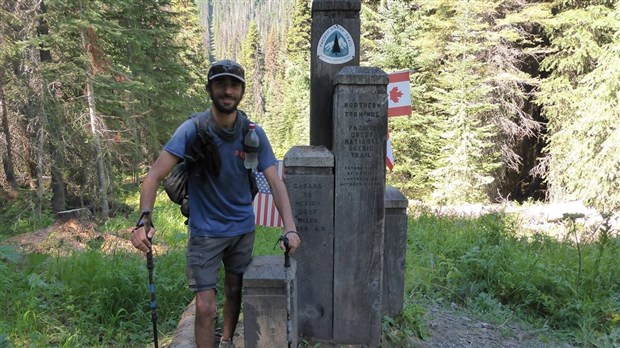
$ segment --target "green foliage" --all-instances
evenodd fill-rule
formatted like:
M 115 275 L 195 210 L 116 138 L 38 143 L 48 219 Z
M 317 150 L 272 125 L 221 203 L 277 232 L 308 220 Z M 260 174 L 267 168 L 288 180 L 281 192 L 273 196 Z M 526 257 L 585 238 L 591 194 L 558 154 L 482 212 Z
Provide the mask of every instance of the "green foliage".
M 309 144 L 309 130 L 310 76 L 309 71 L 300 66 L 296 66 L 289 62 L 286 70 L 283 90 L 286 91 L 286 96 L 271 114 L 273 118 L 271 132 L 274 136 L 270 137 L 275 153 L 278 158 L 283 158 L 284 154 L 293 146 L 298 145 L 305 145 Z
M 536 81 L 520 70 L 525 54 L 511 42 L 523 35 L 516 23 L 500 22 L 499 18 L 514 10 L 502 7 L 498 2 L 480 0 L 467 2 L 445 1 L 428 2 L 410 1 L 384 1 L 379 5 L 370 3 L 362 12 L 365 20 L 362 42 L 367 44 L 369 64 L 381 67 L 387 71 L 410 70 L 413 114 L 410 118 L 401 117 L 390 121 L 390 131 L 396 162 L 394 172 L 388 175 L 388 181 L 412 198 L 444 203 L 485 201 L 496 198 L 497 188 L 507 185 L 504 172 L 520 170 L 521 158 L 517 150 L 524 138 L 540 133 L 541 127 L 523 108 L 528 98 L 526 91 Z
M 382 317 L 382 333 L 381 342 L 382 346 L 391 347 L 412 347 L 420 345 L 420 340 L 426 338 L 426 329 L 423 320 L 427 310 L 421 305 L 414 303 L 410 303 L 404 308 L 402 313 L 394 317 L 386 316 Z
M 217 59 L 228 58 L 232 59 L 239 58 L 239 50 L 247 35 L 250 24 L 254 20 L 257 24 L 261 33 L 266 33 L 273 29 L 281 37 L 286 31 L 291 23 L 290 15 L 294 10 L 295 2 L 291 0 L 283 1 L 240 1 L 218 0 L 198 0 L 197 2 L 203 9 L 201 18 L 209 29 L 207 48 L 211 51 L 211 56 Z M 265 45 L 264 37 L 261 46 Z
M 88 205 L 96 212 L 105 204 L 98 199 L 116 191 L 124 174 L 136 174 L 141 164 L 152 160 L 175 127 L 193 111 L 204 107 L 203 75 L 206 68 L 195 4 L 184 1 L 153 1 L 129 2 L 120 0 L 111 2 L 93 1 L 71 2 L 60 0 L 45 1 L 45 8 L 38 3 L 11 9 L 14 32 L 2 26 L 2 36 L 10 34 L 12 55 L 2 62 L 1 70 L 13 87 L 7 89 L 9 126 L 16 130 L 13 146 L 19 146 L 25 158 L 18 157 L 15 162 L 25 175 L 20 176 L 20 184 L 25 184 L 29 173 L 40 176 L 51 175 L 53 185 L 67 193 L 66 197 L 54 191 L 53 199 L 57 210 Z M 48 187 L 40 187 L 37 199 L 41 199 Z M 27 159 L 29 153 L 34 154 L 32 162 Z M 95 98 L 88 100 L 86 90 Z M 36 185 L 42 186 L 45 182 L 41 179 Z
M 279 245 L 279 239 L 282 233 L 282 228 L 273 228 L 261 226 L 257 226 L 255 240 L 254 255 L 282 255 L 283 252 Z
M 241 49 L 239 62 L 244 67 L 246 74 L 246 84 L 244 97 L 241 104 L 241 108 L 256 122 L 260 122 L 264 113 L 264 97 L 262 93 L 263 89 L 261 84 L 264 74 L 264 65 L 262 51 L 260 45 L 260 36 L 256 22 L 251 22 L 248 32 Z
M 547 179 L 550 185 L 550 196 L 554 199 L 563 200 L 580 199 L 604 211 L 617 210 L 619 206 L 618 189 L 616 177 L 620 171 L 617 159 L 618 133 L 613 129 L 620 119 L 617 94 L 620 89 L 618 82 L 618 56 L 620 41 L 620 18 L 617 1 L 596 1 L 585 4 L 567 2 L 557 7 L 557 15 L 543 21 L 552 51 L 543 60 L 541 67 L 551 75 L 542 82 L 538 100 L 548 120 L 549 135 L 546 150 L 547 157 L 544 164 L 547 168 Z
M 289 28 L 287 35 L 286 47 L 287 59 L 295 65 L 304 66 L 309 62 L 308 54 L 310 50 L 311 38 L 310 39 L 311 13 L 310 5 L 308 0 L 295 0 L 295 11 L 293 17 L 291 26 Z
M 476 1 L 364 0 L 361 9 L 360 64 L 380 67 L 387 72 L 410 70 L 413 115 L 389 120 L 389 129 L 397 167 L 387 177 L 388 183 L 401 189 L 409 198 L 444 203 L 491 201 L 508 197 L 521 188 L 522 180 L 543 180 L 550 200 L 581 200 L 606 212 L 620 209 L 618 149 L 618 68 L 620 20 L 617 0 L 575 1 Z M 279 158 L 293 146 L 309 143 L 309 114 L 311 1 L 242 1 L 208 0 L 85 1 L 47 0 L 45 12 L 37 2 L 19 7 L 11 1 L 0 6 L 1 30 L 0 77 L 3 83 L 14 156 L 14 171 L 21 186 L 42 186 L 37 192 L 35 210 L 45 210 L 45 200 L 62 199 L 67 208 L 87 206 L 99 212 L 102 192 L 109 193 L 113 211 L 120 185 L 128 174 L 135 184 L 173 131 L 190 113 L 205 108 L 204 77 L 209 57 L 240 59 L 248 71 L 248 83 L 243 107 L 267 132 Z M 84 97 L 87 83 L 95 94 L 94 119 L 88 117 L 89 106 Z M 63 200 L 43 179 L 50 176 L 67 195 Z M 93 163 L 103 159 L 103 174 Z M 1 152 L 8 155 L 3 141 Z
M 389 346 L 406 347 L 414 345 L 427 335 L 424 324 L 425 306 L 430 300 L 436 303 L 458 303 L 494 322 L 502 323 L 508 320 L 527 320 L 534 325 L 571 336 L 574 344 L 612 346 L 620 343 L 617 327 L 620 320 L 620 271 L 616 266 L 620 243 L 620 237 L 606 222 L 599 231 L 597 237 L 585 242 L 583 227 L 577 224 L 574 216 L 565 217 L 570 232 L 565 240 L 557 240 L 541 234 L 524 235 L 513 216 L 489 215 L 475 219 L 435 217 L 424 213 L 409 219 L 406 263 L 405 306 L 402 314 L 382 319 L 382 342 Z M 6 335 L 4 341 L 13 346 L 128 346 L 147 345 L 151 339 L 146 266 L 143 254 L 118 250 L 110 254 L 103 253 L 97 244 L 91 244 L 88 250 L 67 255 L 53 254 L 37 254 L 23 255 L 14 247 L 0 247 L 0 298 L 7 299 L 0 304 L 0 331 Z M 186 228 L 177 206 L 169 202 L 161 192 L 153 215 L 158 231 L 154 243 L 165 252 L 156 252 L 155 282 L 158 301 L 159 327 L 162 340 L 170 339 L 179 318 L 192 296 L 188 290 L 184 273 Z M 283 255 L 277 244 L 281 229 L 258 226 L 254 255 Z M 106 231 L 124 230 L 134 226 L 137 212 L 119 216 L 104 225 Z M 127 195 L 126 204 L 136 206 L 137 195 Z
M 365 64 L 378 66 L 389 72 L 406 69 L 411 71 L 413 117 L 390 121 L 391 139 L 397 165 L 387 181 L 401 189 L 411 198 L 445 203 L 492 200 L 512 193 L 513 176 L 543 175 L 550 187 L 549 197 L 561 200 L 582 200 L 605 211 L 617 210 L 618 174 L 620 170 L 612 153 L 618 152 L 613 124 L 618 123 L 617 72 L 618 21 L 617 1 L 546 1 L 527 4 L 490 1 L 392 1 L 364 2 L 362 37 Z M 532 157 L 540 154 L 524 152 L 523 148 L 548 131 L 546 157 L 541 158 L 532 172 Z M 547 120 L 539 117 L 531 102 L 535 99 Z M 595 172 L 590 168 L 605 168 Z
M 149 298 L 147 272 L 144 259 L 136 254 L 117 253 L 105 256 L 96 249 L 63 257 L 34 255 L 12 267 L 21 271 L 16 273 L 11 269 L 2 269 L 2 278 L 10 281 L 10 287 L 2 287 L 4 317 L 0 322 L 0 330 L 6 333 L 12 343 L 16 346 L 129 346 L 145 344 L 151 340 Z M 163 333 L 175 331 L 177 321 L 191 295 L 187 288 L 183 270 L 184 254 L 181 250 L 156 256 L 156 292 L 158 299 L 159 328 Z
M 140 253 L 117 250 L 111 253 L 103 253 L 98 244 L 91 244 L 87 251 L 62 255 L 38 254 L 22 255 L 16 247 L 0 246 L 0 296 L 3 300 L 0 306 L 3 315 L 0 319 L 0 331 L 5 335 L 1 342 L 14 347 L 37 346 L 90 347 L 145 346 L 152 342 L 151 317 L 149 305 L 148 273 L 144 256 Z M 156 247 L 154 272 L 157 298 L 158 325 L 161 341 L 169 340 L 174 332 L 179 318 L 194 295 L 188 290 L 184 269 L 187 238 L 186 227 L 178 206 L 168 200 L 165 193 L 161 191 L 153 216 L 158 231 L 154 241 Z M 255 255 L 283 255 L 277 244 L 282 229 L 257 226 Z M 120 215 L 106 222 L 102 229 L 110 233 L 126 230 L 135 224 L 137 213 L 132 212 L 125 216 Z M 135 194 L 128 194 L 125 203 L 135 207 L 138 198 Z M 217 295 L 220 311 L 223 299 L 223 290 Z M 9 215 L 11 209 L 2 212 Z
M 279 138 L 275 130 L 279 122 L 279 109 L 286 96 L 284 96 L 284 86 L 282 82 L 285 75 L 283 67 L 285 66 L 282 37 L 273 26 L 268 34 L 264 50 L 265 56 L 264 63 L 265 77 L 262 86 L 265 99 L 265 117 L 260 121 L 261 125 L 270 137 L 270 140 L 278 158 L 282 158 L 279 154 L 284 152 L 275 143 Z
M 425 84 L 432 74 L 420 66 L 419 59 L 423 59 L 423 51 L 415 38 L 420 38 L 424 30 L 422 26 L 424 16 L 422 12 L 413 10 L 414 2 L 408 1 L 388 1 L 384 7 L 378 7 L 376 10 L 369 6 L 363 6 L 362 17 L 362 42 L 364 54 L 362 58 L 367 57 L 368 61 L 362 61 L 361 64 L 377 66 L 389 72 L 409 69 L 412 82 L 411 90 L 413 110 L 412 117 L 397 117 L 389 120 L 389 132 L 396 163 L 395 170 L 387 175 L 388 183 L 400 189 L 410 198 L 420 199 L 429 195 L 432 190 L 429 173 L 437 167 L 433 164 L 439 151 L 438 132 L 433 128 L 436 118 L 434 112 L 426 112 L 424 96 Z
M 50 225 L 54 220 L 54 216 L 47 208 L 40 214 L 36 212 L 34 193 L 29 190 L 23 189 L 16 190 L 16 198 L 3 197 L 1 200 L 0 213 L 1 218 L 0 221 L 0 241 L 14 235 L 31 232 Z
M 501 322 L 510 317 L 525 315 L 554 329 L 574 332 L 575 340 L 585 345 L 617 340 L 618 313 L 620 309 L 618 280 L 620 276 L 613 257 L 620 249 L 619 236 L 614 235 L 612 241 L 604 234 L 592 243 L 578 246 L 570 240 L 559 241 L 543 235 L 535 235 L 529 238 L 521 235 L 508 216 L 487 216 L 476 219 L 439 218 L 425 215 L 409 221 L 409 247 L 407 251 L 407 292 L 413 291 L 446 301 L 466 304 L 482 312 L 491 313 Z
M 311 25 L 309 3 L 305 0 L 297 0 L 292 24 L 286 36 L 286 58 L 282 66 L 284 70 L 281 74 L 282 79 L 277 79 L 272 82 L 278 86 L 272 87 L 272 94 L 271 105 L 268 105 L 266 118 L 263 125 L 270 138 L 275 153 L 278 158 L 283 158 L 284 154 L 293 146 L 309 144 L 309 118 L 310 96 L 310 58 L 309 54 Z

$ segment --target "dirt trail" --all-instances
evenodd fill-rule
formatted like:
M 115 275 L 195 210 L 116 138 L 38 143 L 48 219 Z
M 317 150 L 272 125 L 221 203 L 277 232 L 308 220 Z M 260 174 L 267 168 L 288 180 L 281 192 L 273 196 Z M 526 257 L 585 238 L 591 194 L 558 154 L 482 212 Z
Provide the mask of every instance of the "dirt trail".
M 543 338 L 547 330 L 527 329 L 518 324 L 507 322 L 499 325 L 495 325 L 476 318 L 465 310 L 457 308 L 443 308 L 436 306 L 427 307 L 426 325 L 430 335 L 428 339 L 420 343 L 420 348 L 449 348 L 474 347 L 497 348 L 572 348 L 573 346 L 567 343 L 549 341 Z

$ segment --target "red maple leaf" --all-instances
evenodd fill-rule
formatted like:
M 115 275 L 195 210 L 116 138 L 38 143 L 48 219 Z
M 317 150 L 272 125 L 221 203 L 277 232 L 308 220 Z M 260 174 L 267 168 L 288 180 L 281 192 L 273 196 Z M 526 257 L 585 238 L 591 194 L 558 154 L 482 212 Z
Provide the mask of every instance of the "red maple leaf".
M 389 95 L 390 100 L 395 103 L 398 103 L 400 98 L 403 96 L 403 93 L 399 90 L 397 86 L 395 86 L 390 90 Z

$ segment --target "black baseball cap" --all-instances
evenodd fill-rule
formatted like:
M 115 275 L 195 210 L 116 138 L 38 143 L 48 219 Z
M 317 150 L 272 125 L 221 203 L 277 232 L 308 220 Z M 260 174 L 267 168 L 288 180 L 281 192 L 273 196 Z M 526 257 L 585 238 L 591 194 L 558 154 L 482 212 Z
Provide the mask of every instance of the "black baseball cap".
M 219 77 L 226 76 L 230 76 L 240 81 L 245 84 L 245 74 L 244 70 L 242 66 L 236 62 L 231 60 L 226 59 L 214 62 L 211 66 L 208 71 L 208 80 L 211 81 Z

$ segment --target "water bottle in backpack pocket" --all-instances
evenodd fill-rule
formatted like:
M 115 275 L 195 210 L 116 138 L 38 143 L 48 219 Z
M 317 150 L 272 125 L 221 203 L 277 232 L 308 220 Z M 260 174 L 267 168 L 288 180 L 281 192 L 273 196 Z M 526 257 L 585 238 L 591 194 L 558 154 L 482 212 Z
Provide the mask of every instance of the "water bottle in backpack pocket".
M 250 123 L 248 127 L 248 131 L 244 138 L 244 150 L 245 152 L 244 165 L 246 169 L 256 170 L 258 165 L 259 138 L 256 132 L 256 124 Z

